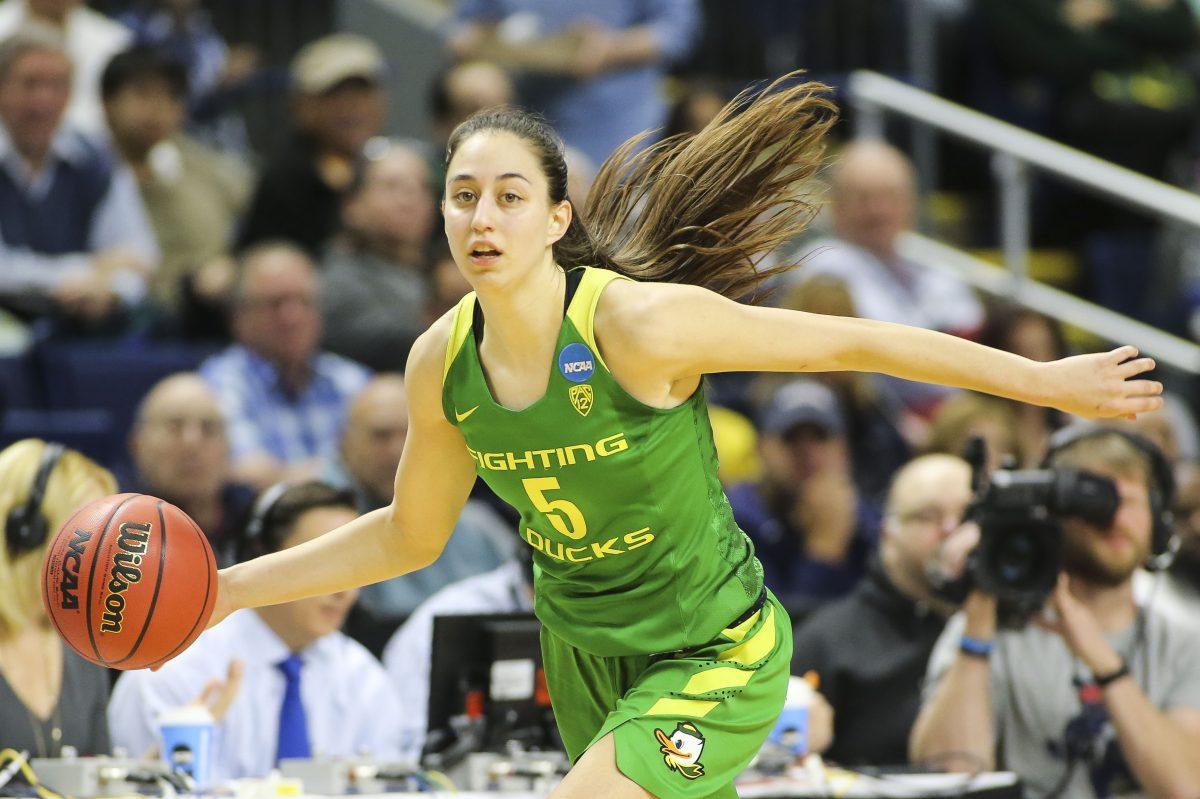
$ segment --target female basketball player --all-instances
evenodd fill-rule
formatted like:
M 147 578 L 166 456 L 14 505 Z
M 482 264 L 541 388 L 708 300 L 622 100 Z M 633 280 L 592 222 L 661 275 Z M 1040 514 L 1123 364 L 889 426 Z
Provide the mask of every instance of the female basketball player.
M 450 139 L 443 201 L 446 233 L 454 258 L 475 291 L 418 339 L 408 363 L 411 425 L 392 504 L 308 544 L 222 572 L 217 619 L 231 611 L 347 589 L 423 567 L 437 558 L 477 475 L 522 512 L 520 536 L 536 551 L 536 611 L 542 621 L 546 674 L 562 737 L 575 764 L 554 797 L 735 797 L 731 781 L 758 750 L 782 707 L 790 657 L 790 622 L 763 582 L 750 542 L 735 526 L 720 486 L 700 378 L 709 372 L 866 370 L 978 390 L 1089 416 L 1129 415 L 1160 407 L 1159 383 L 1132 378 L 1154 366 L 1130 347 L 1043 364 L 928 331 L 863 320 L 816 316 L 737 303 L 770 272 L 756 272 L 755 260 L 803 228 L 809 208 L 798 196 L 819 164 L 821 139 L 834 117 L 818 86 L 801 85 L 735 101 L 701 133 L 635 153 L 629 143 L 601 169 L 586 216 L 591 235 L 567 198 L 562 144 L 542 121 L 514 109 L 483 112 L 462 123 Z

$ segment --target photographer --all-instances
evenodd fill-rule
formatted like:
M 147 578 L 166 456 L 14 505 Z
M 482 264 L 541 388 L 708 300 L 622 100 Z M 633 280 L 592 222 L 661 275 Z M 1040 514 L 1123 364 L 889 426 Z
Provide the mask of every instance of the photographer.
M 1169 469 L 1153 445 L 1137 436 L 1109 429 L 1071 430 L 1053 440 L 1045 464 L 1054 470 L 1079 469 L 1112 481 L 1119 499 L 1111 523 L 1102 527 L 1065 514 L 1062 520 L 1062 570 L 1042 611 L 1021 629 L 998 629 L 996 599 L 975 590 L 941 636 L 930 660 L 924 703 L 910 740 L 911 758 L 967 772 L 1002 767 L 1019 773 L 1029 796 L 1085 798 L 1130 795 L 1191 799 L 1200 794 L 1200 639 L 1150 602 L 1141 606 L 1135 602 L 1131 579 L 1137 569 L 1167 549 L 1171 522 L 1168 510 L 1174 492 Z

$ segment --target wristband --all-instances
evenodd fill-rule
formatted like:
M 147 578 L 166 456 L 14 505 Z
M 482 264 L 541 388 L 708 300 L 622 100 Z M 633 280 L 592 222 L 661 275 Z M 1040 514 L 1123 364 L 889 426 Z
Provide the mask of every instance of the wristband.
M 959 648 L 961 653 L 974 657 L 983 658 L 987 658 L 993 650 L 993 641 L 974 638 L 964 634 L 960 638 Z
M 1098 687 L 1103 688 L 1120 679 L 1129 675 L 1131 671 L 1128 664 L 1122 657 L 1121 664 L 1118 669 L 1108 674 L 1102 675 L 1093 675 L 1094 682 Z

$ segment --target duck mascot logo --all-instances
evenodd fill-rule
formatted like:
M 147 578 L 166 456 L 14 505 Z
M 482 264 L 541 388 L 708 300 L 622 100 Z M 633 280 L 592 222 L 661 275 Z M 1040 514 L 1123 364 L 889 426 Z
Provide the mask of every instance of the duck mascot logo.
M 704 774 L 704 767 L 699 761 L 706 741 L 696 726 L 689 722 L 680 722 L 669 736 L 659 729 L 654 731 L 664 757 L 664 762 L 669 769 L 676 771 L 689 780 L 698 778 Z

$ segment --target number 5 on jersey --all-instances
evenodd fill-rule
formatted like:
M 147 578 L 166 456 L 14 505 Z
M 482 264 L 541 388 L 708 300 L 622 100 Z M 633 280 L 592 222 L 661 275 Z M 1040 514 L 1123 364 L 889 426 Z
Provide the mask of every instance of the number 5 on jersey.
M 573 540 L 579 540 L 587 534 L 587 526 L 582 513 L 577 505 L 565 499 L 547 499 L 545 492 L 559 490 L 559 480 L 554 477 L 542 477 L 522 479 L 523 486 L 535 508 L 546 516 L 556 531 Z

